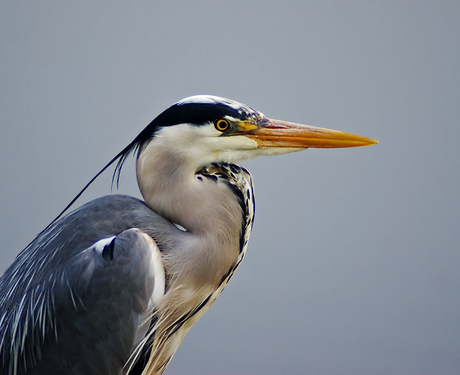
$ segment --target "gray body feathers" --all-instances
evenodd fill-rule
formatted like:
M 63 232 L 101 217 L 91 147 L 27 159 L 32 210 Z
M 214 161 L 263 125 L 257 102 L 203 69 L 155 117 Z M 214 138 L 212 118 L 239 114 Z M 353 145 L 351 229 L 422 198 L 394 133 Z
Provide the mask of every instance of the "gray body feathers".
M 131 197 L 114 195 L 97 199 L 83 206 L 57 222 L 20 254 L 0 280 L 0 325 L 1 360 L 4 374 L 55 374 L 118 374 L 131 353 L 137 329 L 146 310 L 154 284 L 146 260 L 150 259 L 148 246 L 142 236 L 140 229 L 154 238 L 156 234 L 162 237 L 169 233 L 174 239 L 181 235 L 176 227 L 152 211 L 141 201 Z M 93 245 L 101 239 L 116 236 L 112 250 L 109 245 L 102 251 L 96 251 Z M 165 252 L 174 243 L 161 245 Z
M 197 171 L 197 178 L 206 187 L 223 189 L 225 199 L 237 208 L 239 218 L 232 224 L 239 234 L 234 245 L 215 249 L 215 259 L 196 259 L 205 263 L 212 278 L 199 287 L 193 286 L 194 273 L 201 272 L 188 267 L 190 284 L 184 284 L 183 273 L 176 275 L 175 270 L 190 261 L 188 255 L 199 249 L 219 246 L 216 238 L 205 238 L 179 226 L 159 215 L 138 199 L 120 195 L 102 197 L 86 204 L 59 220 L 41 234 L 23 251 L 0 279 L 0 370 L 2 374 L 70 374 L 93 375 L 131 373 L 161 374 L 164 370 L 187 332 L 217 298 L 243 258 L 253 221 L 254 205 L 251 179 L 249 173 L 238 165 L 216 164 Z M 151 266 L 152 245 L 161 251 L 161 266 L 167 277 L 162 281 L 166 292 L 161 303 L 152 304 L 152 291 L 157 281 Z M 152 244 L 145 240 L 145 234 L 153 239 Z

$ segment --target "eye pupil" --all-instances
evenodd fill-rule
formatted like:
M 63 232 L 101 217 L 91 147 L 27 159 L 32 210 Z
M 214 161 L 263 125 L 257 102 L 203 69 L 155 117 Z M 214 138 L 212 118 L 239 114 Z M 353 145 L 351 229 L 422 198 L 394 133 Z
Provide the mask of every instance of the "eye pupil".
M 215 125 L 216 129 L 222 132 L 228 129 L 229 125 L 228 121 L 223 119 L 221 119 L 217 121 Z

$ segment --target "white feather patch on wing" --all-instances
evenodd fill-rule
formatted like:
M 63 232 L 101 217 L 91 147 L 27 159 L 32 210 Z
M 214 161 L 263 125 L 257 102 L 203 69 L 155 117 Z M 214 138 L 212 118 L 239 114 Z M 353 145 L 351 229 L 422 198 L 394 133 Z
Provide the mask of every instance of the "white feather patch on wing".
M 150 274 L 154 276 L 154 287 L 149 304 L 149 309 L 153 308 L 156 305 L 160 302 L 165 293 L 165 274 L 163 262 L 161 253 L 156 243 L 150 236 L 145 233 L 143 234 L 149 243 L 151 252 L 150 265 Z
M 105 238 L 98 241 L 92 246 L 94 246 L 94 250 L 98 253 L 101 254 L 105 246 L 109 244 L 115 237 L 116 236 L 110 236 L 112 237 Z

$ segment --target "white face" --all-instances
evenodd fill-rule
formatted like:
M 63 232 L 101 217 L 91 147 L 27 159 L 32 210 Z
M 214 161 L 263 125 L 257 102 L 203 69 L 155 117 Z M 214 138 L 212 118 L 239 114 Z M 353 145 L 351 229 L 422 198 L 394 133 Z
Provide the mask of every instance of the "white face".
M 212 122 L 207 125 L 196 126 L 188 124 L 182 124 L 166 127 L 157 132 L 154 139 L 155 147 L 167 146 L 170 152 L 178 156 L 182 156 L 194 164 L 201 166 L 209 163 L 223 161 L 228 162 L 232 162 L 256 156 L 251 156 L 251 152 L 257 149 L 257 143 L 244 136 L 221 136 L 222 132 L 218 131 Z
M 215 162 L 236 162 L 253 158 L 263 155 L 275 155 L 299 151 L 299 149 L 289 148 L 277 148 L 269 147 L 261 149 L 255 141 L 243 135 L 236 135 L 222 136 L 222 132 L 218 131 L 212 122 L 207 125 L 196 126 L 188 124 L 181 124 L 162 128 L 155 135 L 155 137 L 143 152 L 147 152 L 152 147 L 156 149 L 162 149 L 172 157 L 180 158 L 193 168 L 197 168 Z

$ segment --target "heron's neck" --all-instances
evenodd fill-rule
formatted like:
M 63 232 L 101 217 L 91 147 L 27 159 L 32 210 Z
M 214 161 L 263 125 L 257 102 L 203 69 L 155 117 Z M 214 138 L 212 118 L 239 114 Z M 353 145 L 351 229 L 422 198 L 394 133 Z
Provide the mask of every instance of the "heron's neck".
M 223 228 L 234 223 L 239 227 L 241 223 L 241 215 L 239 205 L 230 189 L 225 184 L 217 184 L 215 180 L 207 179 L 196 175 L 196 171 L 201 167 L 199 164 L 195 165 L 180 154 L 168 149 L 147 146 L 138 158 L 137 165 L 137 174 L 138 184 L 145 201 L 149 207 L 164 217 L 175 223 L 179 224 L 188 230 L 197 233 L 207 233 L 215 231 L 219 227 Z M 238 213 L 234 218 L 231 211 Z
M 238 256 L 239 252 L 243 213 L 238 200 L 234 193 L 224 181 L 218 181 L 195 174 L 200 165 L 196 165 L 177 150 L 151 142 L 140 154 L 137 163 L 137 175 L 139 187 L 145 201 L 150 208 L 169 220 L 184 227 L 190 233 L 193 244 L 186 244 L 194 247 L 194 251 L 203 251 L 201 261 L 207 259 L 227 272 Z

